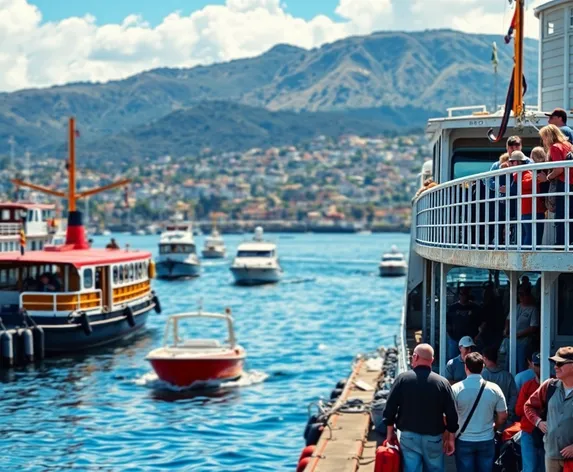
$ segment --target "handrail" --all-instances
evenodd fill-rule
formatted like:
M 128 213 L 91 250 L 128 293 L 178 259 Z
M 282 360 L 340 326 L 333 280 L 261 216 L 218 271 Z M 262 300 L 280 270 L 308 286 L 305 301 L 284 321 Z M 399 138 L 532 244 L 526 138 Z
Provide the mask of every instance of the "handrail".
M 232 349 L 236 344 L 236 340 L 233 323 L 233 319 L 230 314 L 210 313 L 201 311 L 199 312 L 191 312 L 172 315 L 168 318 L 164 333 L 163 344 L 166 345 L 168 341 L 170 332 L 172 331 L 175 346 L 177 346 L 178 340 L 178 324 L 180 320 L 196 318 L 208 318 L 225 320 L 227 323 L 229 338 L 229 343 Z
M 454 117 L 453 113 L 457 111 L 475 110 L 479 112 L 487 112 L 487 108 L 486 105 L 475 105 L 471 106 L 467 106 L 451 107 L 447 108 L 448 118 Z
M 571 172 L 573 161 L 561 161 L 516 166 L 506 169 L 485 172 L 452 180 L 427 190 L 414 199 L 415 236 L 417 245 L 454 249 L 538 251 L 556 250 L 573 252 L 573 197 Z M 538 185 L 522 189 L 524 174 L 530 173 L 532 182 L 537 182 L 537 176 L 542 171 L 548 171 L 563 168 L 564 183 L 560 185 L 564 190 L 556 190 L 551 193 L 541 193 Z M 558 210 L 551 221 L 537 216 L 547 197 L 553 197 Z M 540 236 L 546 222 L 555 223 L 557 240 L 543 245 Z M 515 183 L 511 191 L 508 184 L 505 194 L 500 191 L 500 178 L 505 177 L 508 183 L 515 179 Z M 531 205 L 533 212 L 529 215 L 522 212 L 524 204 Z
M 102 309 L 102 291 L 99 289 L 88 292 L 22 292 L 19 297 L 19 307 L 28 311 L 75 311 L 73 310 L 80 311 L 87 309 Z M 52 302 L 36 301 L 24 301 L 25 296 L 35 296 L 52 297 Z M 90 295 L 95 293 L 99 296 L 94 300 L 82 300 L 81 295 Z M 25 304 L 28 305 L 41 306 L 45 306 L 47 310 L 35 310 L 26 307 Z M 58 301 L 58 297 L 75 297 L 74 301 Z M 58 310 L 59 305 L 71 305 L 71 310 Z M 86 307 L 83 305 L 92 304 L 97 301 L 97 305 Z

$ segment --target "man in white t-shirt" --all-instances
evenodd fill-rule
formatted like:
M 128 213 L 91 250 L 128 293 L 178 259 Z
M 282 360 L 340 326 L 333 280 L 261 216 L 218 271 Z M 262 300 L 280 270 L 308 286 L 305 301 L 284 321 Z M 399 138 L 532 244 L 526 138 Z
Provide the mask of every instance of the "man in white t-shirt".
M 517 374 L 528 368 L 527 359 L 527 352 L 530 348 L 532 335 L 533 336 L 539 332 L 540 322 L 539 312 L 534 299 L 529 290 L 523 289 L 519 291 L 519 303 L 517 306 L 517 319 L 516 323 L 517 337 L 516 355 L 517 359 Z M 505 335 L 509 335 L 509 313 L 506 322 Z
M 499 386 L 491 382 L 483 380 L 481 373 L 484 367 L 484 361 L 482 355 L 476 352 L 467 355 L 465 361 L 466 379 L 453 385 L 452 389 L 456 402 L 460 428 L 456 436 L 455 453 L 456 467 L 458 471 L 469 472 L 491 472 L 495 458 L 494 427 L 502 428 L 508 417 L 506 400 Z M 474 407 L 483 385 L 483 390 L 473 413 L 470 418 L 470 413 Z

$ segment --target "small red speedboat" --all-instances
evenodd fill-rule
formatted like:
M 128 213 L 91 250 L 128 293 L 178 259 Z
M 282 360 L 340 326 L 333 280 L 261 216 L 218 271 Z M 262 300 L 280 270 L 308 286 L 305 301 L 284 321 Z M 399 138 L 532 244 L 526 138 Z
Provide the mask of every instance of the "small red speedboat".
M 236 343 L 232 318 L 228 309 L 225 314 L 198 312 L 173 315 L 168 318 L 164 336 L 164 346 L 150 352 L 146 358 L 151 364 L 154 370 L 160 379 L 173 385 L 182 387 L 197 386 L 216 386 L 225 381 L 235 380 L 242 375 L 246 351 Z M 192 339 L 184 340 L 180 338 L 182 322 L 200 318 L 207 318 L 225 320 L 228 328 L 228 339 L 223 343 L 213 339 Z

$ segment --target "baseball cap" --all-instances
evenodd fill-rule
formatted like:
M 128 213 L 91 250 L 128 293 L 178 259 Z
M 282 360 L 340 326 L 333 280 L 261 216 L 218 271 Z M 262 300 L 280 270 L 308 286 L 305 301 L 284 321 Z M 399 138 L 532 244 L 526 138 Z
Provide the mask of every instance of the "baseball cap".
M 550 361 L 557 362 L 573 362 L 573 347 L 567 346 L 569 347 L 565 347 L 559 348 L 554 356 L 549 358 Z
M 540 365 L 540 353 L 537 352 L 532 354 L 531 362 L 535 365 Z
M 550 113 L 545 113 L 546 116 L 550 117 L 554 116 L 559 117 L 565 122 L 567 121 L 567 113 L 564 109 L 560 108 L 556 108 Z
M 519 151 L 513 151 L 509 159 L 509 161 L 522 161 L 522 162 L 527 160 L 527 158 L 523 152 Z
M 461 338 L 458 345 L 461 347 L 467 348 L 470 347 L 475 347 L 475 344 L 470 336 L 465 336 Z M 573 347 L 572 349 L 572 356 L 573 354 Z

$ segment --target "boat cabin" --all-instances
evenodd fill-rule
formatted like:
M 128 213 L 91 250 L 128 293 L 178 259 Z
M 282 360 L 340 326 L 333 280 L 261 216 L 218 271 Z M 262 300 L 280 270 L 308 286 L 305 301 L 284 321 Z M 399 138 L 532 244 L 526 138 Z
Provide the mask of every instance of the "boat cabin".
M 44 246 L 49 243 L 55 228 L 54 221 L 55 209 L 55 205 L 51 204 L 44 204 L 29 202 L 4 202 L 0 204 L 0 252 L 17 251 L 20 249 L 19 237 L 22 227 L 24 227 L 26 236 L 26 249 L 31 251 L 43 249 Z

